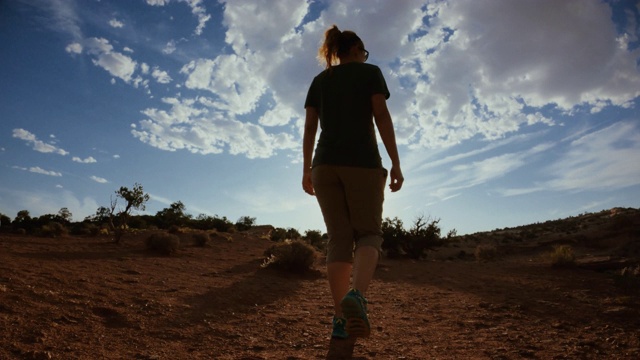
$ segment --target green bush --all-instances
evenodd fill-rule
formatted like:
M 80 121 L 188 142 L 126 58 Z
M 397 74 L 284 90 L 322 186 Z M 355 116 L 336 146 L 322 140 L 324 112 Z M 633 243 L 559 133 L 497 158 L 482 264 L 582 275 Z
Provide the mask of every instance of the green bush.
M 420 259 L 426 256 L 426 251 L 442 245 L 441 232 L 439 225 L 439 219 L 426 218 L 423 216 L 418 216 L 414 221 L 413 225 L 408 231 L 404 229 L 402 220 L 397 218 L 391 219 L 387 218 L 382 221 L 382 234 L 384 241 L 382 245 L 383 250 L 385 250 L 388 257 L 392 258 L 404 255 L 414 259 Z
M 51 222 L 48 224 L 43 226 L 41 230 L 41 234 L 46 237 L 57 237 L 66 236 L 68 233 L 67 229 L 62 224 L 55 222 Z
M 496 245 L 485 244 L 481 244 L 476 247 L 474 254 L 477 261 L 491 261 L 496 259 L 498 254 Z
M 383 240 L 382 249 L 385 250 L 386 254 L 389 258 L 397 258 L 402 254 L 405 240 L 408 235 L 403 226 L 403 221 L 396 217 L 393 219 L 385 218 L 382 223 Z
M 328 238 L 324 236 L 319 230 L 305 230 L 304 240 L 312 246 L 318 250 L 322 251 L 326 249 L 327 242 Z
M 171 225 L 168 230 L 169 233 L 174 234 L 180 234 L 182 233 L 182 229 L 179 226 L 175 225 Z
M 193 239 L 196 245 L 202 247 L 206 246 L 208 243 L 210 239 L 210 238 L 209 234 L 205 233 L 197 233 L 193 235 Z
M 88 236 L 96 236 L 99 234 L 100 228 L 96 225 L 92 223 L 86 222 L 81 223 L 77 224 L 71 228 L 71 234 L 75 235 Z
M 175 235 L 166 233 L 154 233 L 147 238 L 146 242 L 146 246 L 148 250 L 156 251 L 162 254 L 166 255 L 170 255 L 177 252 L 180 246 L 180 238 Z
M 300 233 L 294 228 L 287 228 L 289 229 L 281 228 L 276 228 L 271 231 L 270 237 L 271 241 L 277 242 L 279 241 L 283 241 L 287 239 L 293 240 L 298 239 L 301 237 Z
M 636 267 L 631 266 L 623 268 L 619 273 L 614 276 L 614 282 L 617 286 L 621 287 L 624 292 L 630 295 L 636 295 L 640 294 L 640 265 L 634 266 Z
M 302 272 L 311 269 L 316 259 L 316 252 L 314 248 L 306 242 L 298 240 L 285 240 L 285 241 L 277 243 L 273 245 L 264 252 L 265 258 L 262 267 L 271 267 L 287 271 L 296 272 Z
M 256 221 L 256 217 L 245 216 L 243 216 L 239 218 L 235 224 L 235 226 L 236 230 L 241 231 L 245 231 L 250 229 L 254 226 L 255 226 Z
M 555 247 L 554 246 L 554 251 L 550 254 L 551 264 L 554 267 L 571 267 L 575 265 L 575 256 L 572 248 L 568 245 L 560 245 Z

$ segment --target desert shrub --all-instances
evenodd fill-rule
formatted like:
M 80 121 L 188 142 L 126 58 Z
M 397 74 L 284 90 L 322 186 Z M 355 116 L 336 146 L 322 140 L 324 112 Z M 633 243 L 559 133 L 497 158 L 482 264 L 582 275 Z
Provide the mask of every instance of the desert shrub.
M 230 233 L 220 232 L 215 231 L 209 234 L 210 241 L 218 243 L 221 242 L 229 242 L 229 243 L 233 242 L 233 238 L 231 234 Z
M 195 223 L 199 224 L 197 228 L 204 230 L 209 230 L 214 229 L 219 232 L 233 232 L 234 226 L 232 222 L 228 220 L 225 216 L 221 217 L 215 216 L 213 217 L 204 215 Z
M 41 234 L 46 237 L 57 237 L 66 236 L 68 233 L 67 229 L 62 224 L 55 222 L 51 222 L 48 224 L 43 226 L 41 230 Z
M 173 225 L 169 227 L 168 232 L 171 234 L 181 234 L 182 232 L 181 228 L 180 227 L 176 225 Z
M 621 215 L 616 215 L 610 223 L 609 228 L 609 230 L 614 231 L 618 231 L 630 228 L 634 226 L 634 221 L 632 216 L 625 214 L 619 214 Z
M 17 228 L 14 230 L 15 234 L 22 235 L 26 235 L 27 233 L 26 229 L 22 228 Z
M 575 265 L 575 256 L 572 248 L 568 245 L 560 245 L 553 248 L 555 249 L 550 253 L 551 265 L 555 267 L 570 267 Z
M 422 216 L 418 216 L 414 221 L 412 227 L 408 230 L 404 229 L 402 220 L 397 218 L 391 219 L 386 217 L 381 224 L 383 241 L 382 248 L 386 253 L 387 257 L 392 258 L 404 255 L 414 259 L 420 259 L 426 256 L 426 251 L 434 248 L 443 245 L 444 241 L 441 237 L 441 230 L 438 224 L 440 220 Z
M 135 229 L 147 229 L 148 225 L 147 221 L 143 218 L 139 216 L 132 216 L 129 220 L 128 224 L 130 228 Z
M 180 238 L 175 235 L 166 233 L 154 233 L 147 238 L 146 242 L 146 246 L 148 250 L 156 251 L 162 254 L 166 255 L 170 255 L 176 252 L 180 245 Z
M 254 217 L 247 216 L 243 216 L 239 218 L 235 224 L 235 228 L 239 231 L 245 231 L 250 229 L 254 226 L 256 222 L 256 218 Z
M 614 282 L 626 293 L 632 295 L 637 295 L 640 291 L 640 265 L 634 266 L 636 267 L 631 266 L 623 268 L 619 273 L 614 276 Z
M 450 230 L 449 231 L 446 236 L 446 239 L 449 240 L 453 238 L 457 237 L 457 231 L 455 228 Z
M 404 230 L 403 221 L 396 217 L 392 219 L 386 217 L 382 223 L 383 240 L 382 249 L 385 250 L 386 254 L 389 258 L 394 258 L 399 257 L 402 253 L 403 244 L 407 235 L 406 231 Z
M 316 257 L 315 249 L 307 243 L 299 240 L 285 240 L 285 241 L 277 243 L 273 245 L 264 252 L 265 258 L 262 267 L 271 267 L 287 271 L 297 272 L 309 270 L 314 264 Z
M 306 232 L 305 230 L 304 240 L 311 245 L 317 249 L 321 251 L 325 249 L 326 248 L 327 240 L 319 230 L 307 230 Z
M 92 236 L 96 236 L 99 234 L 100 228 L 96 225 L 92 223 L 88 222 L 84 222 L 74 226 L 71 230 L 72 235 Z
M 202 247 L 206 246 L 208 243 L 210 239 L 210 238 L 209 234 L 205 233 L 197 233 L 193 235 L 193 239 L 196 245 Z
M 287 228 L 289 229 L 281 228 L 276 228 L 271 231 L 270 237 L 271 241 L 276 241 L 274 242 L 283 241 L 287 239 L 293 239 L 291 240 L 299 239 L 301 236 L 299 232 L 294 228 Z
M 419 216 L 416 219 L 405 240 L 404 249 L 409 257 L 415 259 L 420 259 L 427 255 L 424 252 L 437 246 L 441 246 L 443 242 L 440 237 L 441 230 L 438 224 L 440 220 L 438 219 L 424 218 L 424 216 Z
M 476 247 L 474 254 L 477 261 L 491 261 L 497 259 L 497 248 L 495 245 L 485 244 L 481 244 Z
M 7 231 L 11 229 L 11 219 L 7 216 L 4 214 L 0 213 L 0 231 L 3 232 Z

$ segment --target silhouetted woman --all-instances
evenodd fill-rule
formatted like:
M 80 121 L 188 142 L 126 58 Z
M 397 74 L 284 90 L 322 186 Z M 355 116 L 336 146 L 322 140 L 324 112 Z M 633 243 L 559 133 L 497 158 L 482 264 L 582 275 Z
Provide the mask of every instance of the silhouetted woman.
M 353 31 L 341 31 L 334 25 L 325 32 L 324 42 L 319 51 L 319 57 L 327 68 L 314 78 L 308 92 L 305 104 L 306 114 L 303 144 L 304 167 L 302 185 L 306 193 L 316 196 L 321 209 L 329 237 L 327 251 L 327 271 L 335 309 L 332 338 L 368 337 L 370 332 L 365 295 L 376 268 L 383 239 L 381 230 L 384 189 L 387 173 L 383 167 L 376 140 L 376 126 L 392 163 L 390 173 L 390 188 L 392 192 L 400 190 L 404 181 L 400 164 L 392 121 L 385 101 L 390 96 L 383 74 L 377 66 L 365 63 L 369 54 L 360 38 Z M 321 132 L 312 161 L 318 122 L 320 122 Z M 350 285 L 351 274 L 354 281 Z

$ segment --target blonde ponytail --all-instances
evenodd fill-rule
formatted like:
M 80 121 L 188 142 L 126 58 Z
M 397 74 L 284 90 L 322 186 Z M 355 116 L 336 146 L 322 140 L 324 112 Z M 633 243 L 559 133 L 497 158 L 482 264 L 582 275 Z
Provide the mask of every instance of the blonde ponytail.
M 324 32 L 324 41 L 318 52 L 318 58 L 321 63 L 325 65 L 327 69 L 331 68 L 333 65 L 337 65 L 340 58 L 347 55 L 353 45 L 362 44 L 362 40 L 352 31 L 340 31 L 335 24 Z

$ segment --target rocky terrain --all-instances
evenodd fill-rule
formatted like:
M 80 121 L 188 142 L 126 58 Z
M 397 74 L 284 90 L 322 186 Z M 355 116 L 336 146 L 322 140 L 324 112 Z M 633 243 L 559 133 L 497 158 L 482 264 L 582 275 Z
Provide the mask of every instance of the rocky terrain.
M 128 235 L 118 246 L 107 236 L 46 238 L 0 233 L 0 359 L 461 359 L 636 359 L 640 357 L 640 301 L 638 267 L 640 256 L 640 211 L 636 209 L 614 209 L 560 220 L 451 238 L 421 261 L 382 258 L 368 295 L 372 330 L 370 339 L 330 340 L 332 308 L 321 254 L 313 271 L 295 274 L 262 267 L 264 250 L 273 244 L 268 237 L 268 228 L 215 236 L 205 248 L 194 245 L 190 231 L 183 232 L 181 249 L 173 256 L 162 256 L 145 249 L 146 232 Z M 552 266 L 551 253 L 560 245 L 570 246 L 576 261 L 561 267 Z M 475 255 L 479 246 L 492 246 L 491 256 L 478 261 Z

